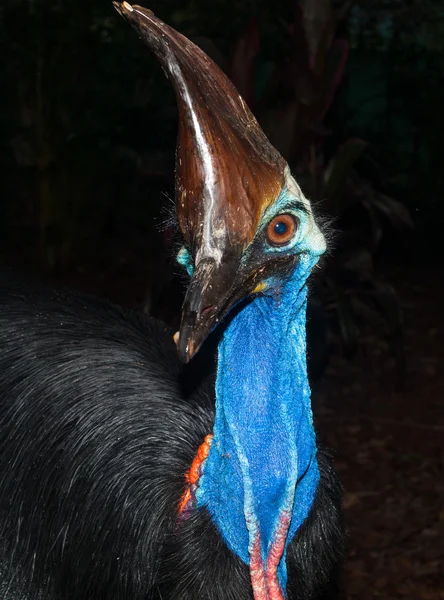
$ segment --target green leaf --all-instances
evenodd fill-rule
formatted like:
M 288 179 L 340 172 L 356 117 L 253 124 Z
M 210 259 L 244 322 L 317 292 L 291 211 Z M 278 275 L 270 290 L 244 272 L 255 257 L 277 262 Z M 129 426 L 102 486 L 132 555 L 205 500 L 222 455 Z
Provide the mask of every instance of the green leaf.
M 257 19 L 254 18 L 249 21 L 246 28 L 238 38 L 234 45 L 231 58 L 229 71 L 231 79 L 239 92 L 251 109 L 254 99 L 255 75 L 256 63 L 260 48 L 259 27 Z
M 354 252 L 350 252 L 342 262 L 342 266 L 349 271 L 353 272 L 358 275 L 369 276 L 373 270 L 373 262 L 371 253 L 367 249 L 363 247 L 357 247 Z
M 395 290 L 391 285 L 377 281 L 373 281 L 370 294 L 373 298 L 376 308 L 383 317 L 387 328 L 390 333 L 396 332 L 402 325 L 402 311 L 398 296 Z
M 271 142 L 287 160 L 290 158 L 297 130 L 296 125 L 300 107 L 298 102 L 292 102 L 281 108 L 267 111 L 264 116 L 262 123 Z
M 380 193 L 375 193 L 370 199 L 374 207 L 387 218 L 394 227 L 400 229 L 414 229 L 414 224 L 408 210 L 404 204 L 390 197 Z
M 326 59 L 324 68 L 319 76 L 319 85 L 317 108 L 316 122 L 321 122 L 327 113 L 332 103 L 338 88 L 343 78 L 348 57 L 349 49 L 349 45 L 347 41 L 338 39 L 331 43 Z
M 373 204 L 365 198 L 360 201 L 362 205 L 366 210 L 369 218 L 371 233 L 371 238 L 372 248 L 375 252 L 379 245 L 382 238 L 383 233 L 382 226 L 380 220 L 377 216 Z
M 267 91 L 269 95 L 276 87 L 276 83 L 273 87 L 273 77 L 276 72 L 276 64 L 273 60 L 259 61 L 256 67 L 255 86 L 254 95 L 256 104 L 263 102 L 267 103 L 267 99 L 264 97 Z
M 339 198 L 344 191 L 345 185 L 350 175 L 355 164 L 366 149 L 368 145 L 366 141 L 356 138 L 350 138 L 340 147 L 335 155 L 328 165 L 324 175 L 324 180 L 323 195 L 328 207 L 330 211 L 336 214 L 341 211 L 333 210 L 339 205 Z
M 336 297 L 337 317 L 345 354 L 348 358 L 352 358 L 356 353 L 358 341 L 359 330 L 356 323 L 350 297 L 339 287 L 335 285 Z
M 313 66 L 317 60 L 319 55 L 319 50 L 325 36 L 325 32 L 328 31 L 328 38 L 327 45 L 330 46 L 331 34 L 332 12 L 331 0 L 299 0 L 299 5 L 302 11 L 303 25 L 308 48 L 309 63 Z

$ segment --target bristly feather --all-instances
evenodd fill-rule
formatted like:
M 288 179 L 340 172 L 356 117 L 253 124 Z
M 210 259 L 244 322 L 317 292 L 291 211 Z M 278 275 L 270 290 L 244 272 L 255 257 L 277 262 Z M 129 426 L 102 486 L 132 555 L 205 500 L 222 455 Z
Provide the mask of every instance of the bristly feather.
M 311 201 L 311 207 L 314 218 L 320 229 L 321 230 L 326 242 L 326 249 L 324 253 L 320 258 L 318 265 L 321 266 L 324 260 L 330 256 L 335 247 L 335 244 L 338 236 L 338 232 L 334 225 L 336 220 L 336 218 L 326 213 L 322 205 L 322 202 L 315 202 Z
M 184 475 L 204 437 L 213 429 L 214 409 L 212 386 L 205 381 L 195 390 L 193 369 L 185 371 L 177 360 L 171 332 L 161 323 L 95 298 L 18 282 L 8 273 L 2 273 L 0 289 L 0 504 L 0 599 L 5 600 L 170 600 L 244 600 L 252 598 L 248 567 L 228 551 L 206 512 L 199 509 L 185 522 L 177 524 L 177 507 L 184 490 Z M 311 513 L 290 544 L 287 559 L 289 579 L 288 594 L 289 600 L 308 600 L 321 596 L 343 551 L 343 534 L 338 483 L 325 454 L 319 451 L 320 483 Z
M 175 204 L 175 199 L 171 195 L 164 191 L 163 196 L 167 199 L 168 203 L 162 206 L 161 213 L 162 218 L 159 225 L 159 231 L 164 231 L 171 228 L 178 230 L 179 226 Z

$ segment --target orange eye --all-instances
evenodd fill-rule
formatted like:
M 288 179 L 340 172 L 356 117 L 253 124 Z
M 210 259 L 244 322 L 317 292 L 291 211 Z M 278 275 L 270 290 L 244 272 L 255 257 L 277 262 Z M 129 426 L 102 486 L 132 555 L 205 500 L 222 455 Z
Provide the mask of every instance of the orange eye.
M 267 236 L 269 243 L 275 246 L 281 246 L 286 244 L 291 240 L 295 233 L 297 228 L 296 218 L 289 214 L 283 214 L 276 217 L 268 224 L 267 231 Z

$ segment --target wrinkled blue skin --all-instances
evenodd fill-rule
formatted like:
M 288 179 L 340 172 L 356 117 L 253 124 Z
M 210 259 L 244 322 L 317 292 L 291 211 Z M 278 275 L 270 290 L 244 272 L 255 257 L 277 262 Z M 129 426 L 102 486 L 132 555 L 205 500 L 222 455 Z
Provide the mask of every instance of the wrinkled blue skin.
M 262 558 L 265 565 L 283 511 L 288 511 L 292 517 L 283 557 L 277 570 L 281 588 L 285 594 L 287 577 L 285 555 L 288 544 L 306 517 L 312 505 L 319 479 L 306 362 L 306 280 L 325 247 L 319 243 L 319 231 L 313 228 L 312 216 L 292 208 L 290 195 L 285 190 L 264 217 L 259 232 L 277 213 L 292 212 L 299 218 L 300 226 L 295 238 L 285 247 L 275 248 L 264 246 L 264 252 L 283 252 L 299 255 L 297 266 L 285 280 L 269 279 L 264 293 L 257 295 L 228 323 L 219 345 L 216 387 L 216 412 L 213 441 L 196 494 L 198 506 L 206 506 L 229 548 L 248 565 L 250 561 L 250 551 L 256 535 L 260 532 Z M 193 267 L 186 252 L 182 251 L 181 262 L 192 275 Z

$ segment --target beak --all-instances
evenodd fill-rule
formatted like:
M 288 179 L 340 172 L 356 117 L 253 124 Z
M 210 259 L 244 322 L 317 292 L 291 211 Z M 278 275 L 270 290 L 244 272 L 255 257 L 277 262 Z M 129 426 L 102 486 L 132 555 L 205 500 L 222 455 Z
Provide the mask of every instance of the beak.
M 177 346 L 180 360 L 185 363 L 189 362 L 199 349 L 209 334 L 214 328 L 226 315 L 234 304 L 248 293 L 242 285 L 236 285 L 239 260 L 233 257 L 218 264 L 212 259 L 201 260 L 192 277 L 183 303 L 181 323 Z
M 147 9 L 124 0 L 113 0 L 114 7 L 132 26 L 158 59 L 175 89 L 179 113 L 179 126 L 176 156 L 176 195 L 179 226 L 188 245 L 197 250 L 195 255 L 199 257 L 183 306 L 181 325 L 177 345 L 180 359 L 186 363 L 192 358 L 215 325 L 222 320 L 233 305 L 246 296 L 254 289 L 255 273 L 246 273 L 239 269 L 241 255 L 252 241 L 265 210 L 272 205 L 282 192 L 288 167 L 284 159 L 268 140 L 257 121 L 229 79 L 200 48 L 158 18 Z M 216 261 L 213 250 L 218 250 L 223 259 Z

